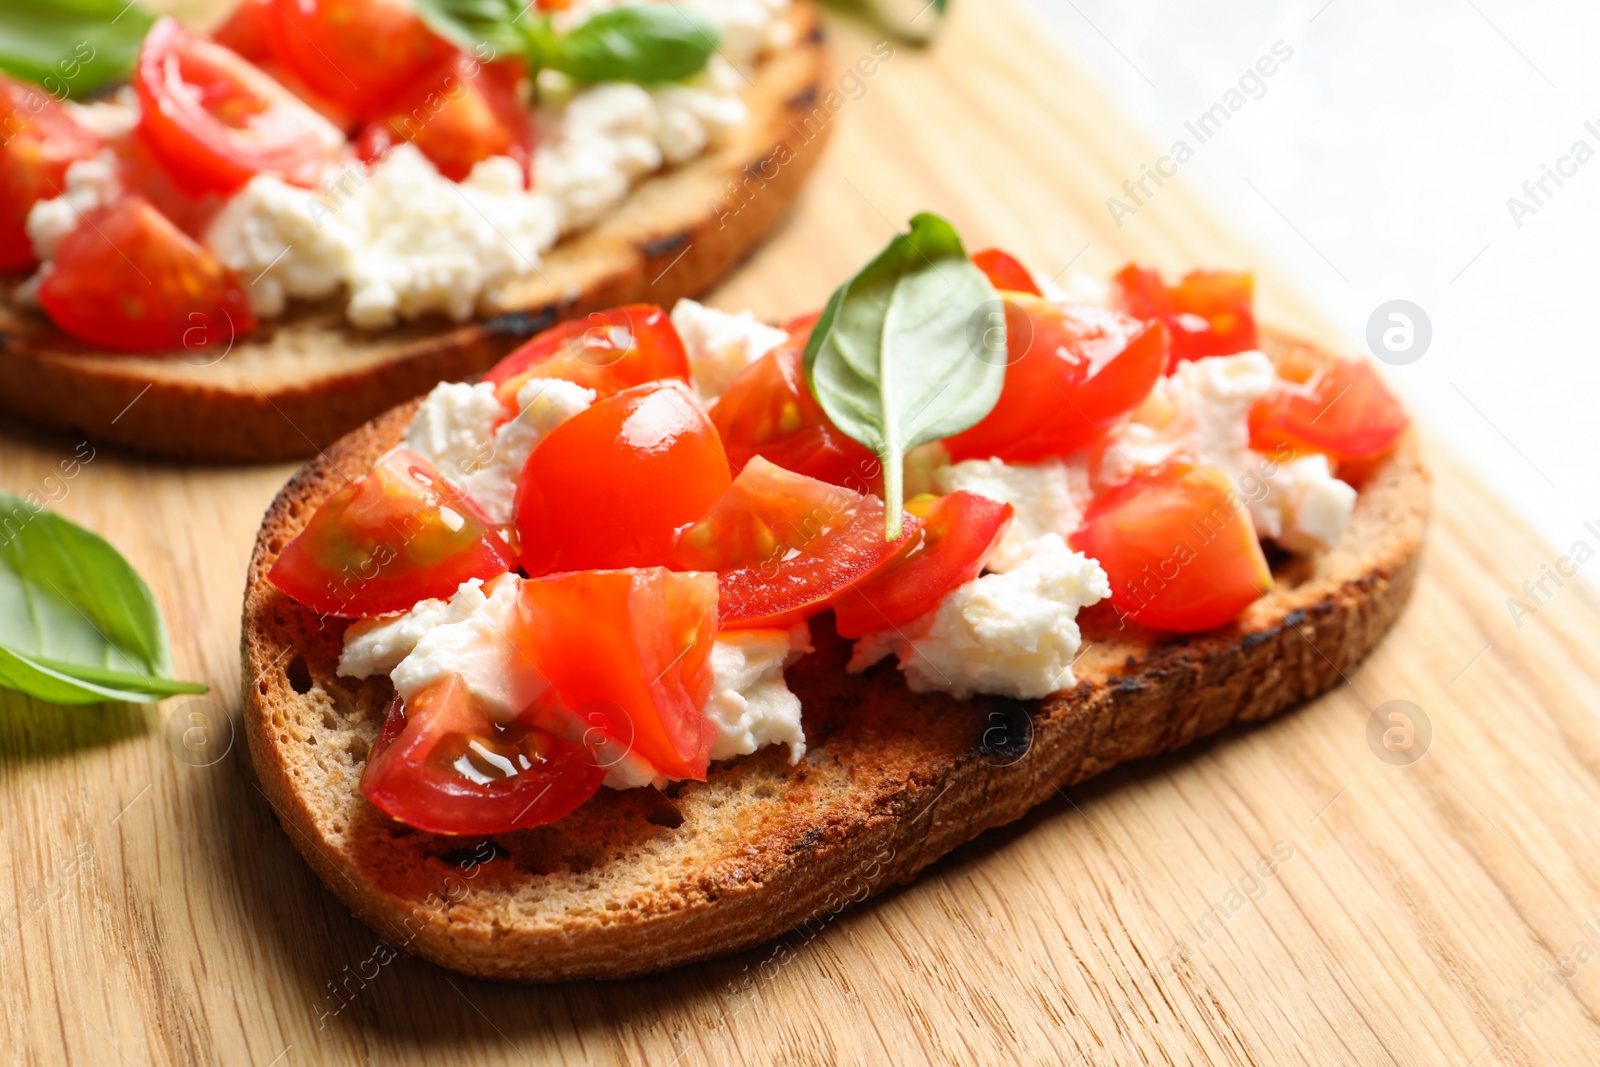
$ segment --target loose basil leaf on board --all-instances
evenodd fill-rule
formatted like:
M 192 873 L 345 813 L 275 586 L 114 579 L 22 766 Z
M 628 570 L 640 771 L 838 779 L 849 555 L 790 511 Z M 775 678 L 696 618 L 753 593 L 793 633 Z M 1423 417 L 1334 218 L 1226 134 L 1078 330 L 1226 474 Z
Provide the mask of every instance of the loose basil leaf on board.
M 146 32 L 155 19 L 153 14 L 128 0 L 0 0 L 0 70 L 41 86 L 43 90 L 58 99 L 82 97 L 130 74 Z
M 979 317 L 984 348 L 1004 348 L 1003 318 L 991 324 L 986 312 L 998 302 L 998 292 L 968 257 L 960 239 L 948 222 L 928 212 L 912 218 L 909 233 L 897 235 L 883 252 L 831 296 L 812 334 L 805 355 L 806 376 L 818 403 L 843 433 L 875 452 L 883 463 L 887 538 L 896 539 L 902 531 L 904 454 L 918 445 L 953 435 L 978 423 L 997 403 L 1004 380 L 1004 359 L 988 358 L 970 339 L 974 315 Z
M 56 704 L 84 704 L 110 700 L 151 702 L 172 694 L 206 692 L 206 686 L 172 679 L 169 647 L 165 628 L 149 588 L 121 555 L 100 536 L 9 493 L 0 493 L 0 687 L 15 689 Z
M 703 70 L 719 41 L 718 30 L 699 16 L 673 3 L 624 6 L 597 14 L 555 41 L 555 47 L 544 57 L 547 64 L 581 83 L 623 81 L 644 84 L 684 80 Z

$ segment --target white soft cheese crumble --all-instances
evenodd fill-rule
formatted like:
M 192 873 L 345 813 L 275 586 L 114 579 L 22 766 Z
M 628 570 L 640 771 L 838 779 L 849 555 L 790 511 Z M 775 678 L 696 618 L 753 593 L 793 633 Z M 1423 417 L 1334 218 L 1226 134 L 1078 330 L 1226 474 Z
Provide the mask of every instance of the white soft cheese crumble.
M 776 348 L 787 339 L 787 332 L 761 323 L 749 310 L 732 314 L 708 307 L 690 299 L 680 299 L 671 312 L 671 321 L 684 344 L 695 386 L 701 397 L 707 400 L 720 396 L 738 373 Z
M 489 290 L 537 269 L 542 251 L 554 243 L 560 225 L 556 208 L 546 197 L 526 194 L 520 165 L 502 156 L 480 162 L 460 184 L 447 179 L 414 145 L 402 144 L 373 167 L 351 163 L 328 175 L 321 191 L 305 190 L 259 174 L 225 205 L 208 232 L 207 243 L 222 263 L 245 280 L 254 312 L 265 318 L 282 314 L 290 297 L 318 299 L 345 287 L 349 321 L 369 329 L 439 311 L 459 322 L 471 317 Z
M 502 525 L 512 523 L 517 482 L 534 448 L 554 429 L 595 402 L 596 391 L 564 380 L 536 378 L 524 382 L 517 391 L 517 415 L 509 419 L 492 383 L 441 383 L 425 398 L 405 433 L 404 446 L 424 457 L 485 512 L 491 520 Z
M 1257 534 L 1298 552 L 1331 547 L 1342 535 L 1356 500 L 1356 490 L 1335 478 L 1324 456 L 1267 455 L 1250 449 L 1249 411 L 1277 382 L 1275 367 L 1263 353 L 1253 351 L 1180 363 L 1171 376 L 1161 379 L 1131 419 L 1115 433 L 1101 476 L 1112 482 L 1126 481 L 1136 467 L 1153 467 L 1180 454 L 1220 468 L 1228 474 L 1240 498 L 1247 505 Z
M 1012 522 L 988 561 L 988 569 L 1003 573 L 1014 569 L 1029 557 L 1035 543 L 1046 534 L 1068 535 L 1079 526 L 1093 491 L 1083 462 L 1052 459 L 1030 464 L 1009 464 L 997 459 L 963 461 L 935 470 L 932 479 L 940 495 L 963 490 L 1015 507 Z
M 1038 539 L 1026 559 L 1009 572 L 982 576 L 948 593 L 935 609 L 902 629 L 873 632 L 857 642 L 847 670 L 858 673 L 892 653 L 897 656 L 909 688 L 915 692 L 944 691 L 964 700 L 977 692 L 1033 700 L 1076 684 L 1070 667 L 1082 643 L 1076 619 L 1079 610 L 1110 595 L 1108 578 L 1097 562 L 1069 549 L 1059 534 L 1049 533 Z
M 115 152 L 107 147 L 95 156 L 70 163 L 65 173 L 62 195 L 35 203 L 29 212 L 26 228 L 36 256 L 43 264 L 53 260 L 62 240 L 79 226 L 84 215 L 115 202 L 123 193 L 119 172 L 120 166 Z
M 797 764 L 805 755 L 806 743 L 802 727 L 800 701 L 787 687 L 783 670 L 812 649 L 808 624 L 803 622 L 791 629 L 732 630 L 717 635 L 710 657 L 714 686 L 703 711 L 717 732 L 709 756 L 716 761 L 752 753 L 770 744 L 788 744 L 790 765 Z
M 359 621 L 348 627 L 338 673 L 359 678 L 388 672 L 401 699 L 407 700 L 454 675 L 459 677 L 466 688 L 498 722 L 511 722 L 546 690 L 547 682 L 517 646 L 515 635 L 520 622 L 519 578 L 508 572 L 486 582 L 476 579 L 465 582 L 448 602 L 427 599 L 403 614 Z

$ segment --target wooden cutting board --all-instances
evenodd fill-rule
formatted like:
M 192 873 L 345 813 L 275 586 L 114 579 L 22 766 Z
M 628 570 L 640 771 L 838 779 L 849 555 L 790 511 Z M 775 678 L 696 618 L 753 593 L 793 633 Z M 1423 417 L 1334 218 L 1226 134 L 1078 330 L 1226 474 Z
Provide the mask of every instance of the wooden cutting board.
M 154 587 L 172 630 L 179 673 L 212 684 L 211 696 L 141 708 L 61 709 L 0 697 L 0 1037 L 16 1062 L 159 1063 L 720 1063 L 903 1062 L 1511 1064 L 1594 1062 L 1600 1055 L 1600 656 L 1600 601 L 1570 580 L 1516 626 L 1505 602 L 1570 548 L 1545 547 L 1436 442 L 1437 516 L 1417 597 L 1398 629 L 1346 686 L 1281 719 L 1101 777 L 954 854 L 911 885 L 837 917 L 822 931 L 651 980 L 518 989 L 472 981 L 389 953 L 317 883 L 256 789 L 238 729 L 238 615 L 246 560 L 259 516 L 291 468 L 203 470 L 147 462 L 16 427 L 0 430 L 0 488 L 36 492 L 118 544 Z M 899 48 L 868 75 L 842 73 L 874 52 L 868 30 L 836 25 L 838 140 L 792 220 L 715 299 L 777 318 L 813 308 L 917 209 L 943 211 L 973 243 L 1002 245 L 1040 267 L 1108 271 L 1128 259 L 1257 267 L 1266 317 L 1328 339 L 1330 330 L 1305 301 L 1179 179 L 1118 230 L 1104 200 L 1157 154 L 1022 9 L 962 2 L 940 45 L 925 54 Z M 1416 738 L 1432 732 L 1425 754 L 1410 764 L 1387 763 L 1369 725 L 1376 708 L 1409 700 Z

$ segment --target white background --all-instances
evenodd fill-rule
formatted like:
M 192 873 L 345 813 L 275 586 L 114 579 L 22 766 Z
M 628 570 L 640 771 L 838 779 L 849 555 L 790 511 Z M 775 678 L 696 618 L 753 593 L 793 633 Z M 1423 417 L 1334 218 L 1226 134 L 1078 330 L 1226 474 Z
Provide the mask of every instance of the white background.
M 1582 538 L 1600 549 L 1600 535 L 1583 529 L 1590 520 L 1600 529 L 1600 340 L 1600 78 L 1600 4 L 1480 0 L 1308 0 L 1033 0 L 1069 51 L 1100 76 L 1158 146 L 1194 138 L 1184 131 L 1281 38 L 1295 54 L 1179 173 L 1278 259 L 1356 343 L 1364 343 L 1368 317 L 1384 301 L 1403 297 L 1421 306 L 1433 322 L 1433 344 L 1419 361 L 1384 371 L 1435 433 L 1445 436 L 1560 553 Z M 1517 227 L 1506 204 L 1526 180 L 1536 180 L 1581 138 L 1597 153 Z M 1591 585 L 1600 573 L 1596 560 L 1584 568 Z

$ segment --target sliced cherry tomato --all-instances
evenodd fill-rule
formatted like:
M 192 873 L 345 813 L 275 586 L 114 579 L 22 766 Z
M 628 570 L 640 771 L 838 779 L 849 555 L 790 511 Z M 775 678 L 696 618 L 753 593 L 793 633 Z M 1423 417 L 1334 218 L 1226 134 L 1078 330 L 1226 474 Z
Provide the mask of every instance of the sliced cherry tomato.
M 1285 442 L 1301 451 L 1322 452 L 1344 461 L 1381 456 L 1392 449 L 1409 424 L 1408 416 L 1370 364 L 1360 360 L 1342 360 L 1317 370 L 1303 385 L 1281 380 L 1250 411 L 1251 447 L 1269 453 Z
M 1239 501 L 1229 477 L 1219 468 L 1174 462 L 1136 476 L 1092 502 L 1079 529 L 1068 538 L 1072 547 L 1098 561 L 1110 578 L 1111 599 L 1121 613 L 1154 628 L 1183 632 L 1203 631 L 1229 622 L 1274 585 L 1247 509 L 1232 506 Z
M 357 152 L 367 162 L 375 162 L 400 143 L 412 142 L 445 176 L 457 182 L 465 179 L 477 163 L 495 156 L 508 156 L 528 168 L 533 153 L 533 119 L 519 99 L 517 88 L 523 68 L 511 62 L 485 65 L 465 53 L 460 53 L 421 79 L 382 119 L 367 126 L 358 138 Z
M 598 790 L 606 774 L 586 748 L 520 720 L 500 726 L 479 708 L 457 675 L 417 694 L 408 707 L 396 695 L 359 781 L 362 793 L 383 812 L 423 832 L 446 834 L 493 834 L 551 823 L 571 813 Z
M 60 242 L 54 262 L 38 289 L 38 303 L 62 330 L 83 341 L 117 351 L 195 350 L 212 345 L 225 346 L 254 327 L 254 320 L 241 285 L 210 254 L 140 196 L 129 196 L 108 207 L 95 210 Z
M 149 30 L 140 53 L 134 79 L 140 102 L 140 133 L 175 181 L 189 193 L 231 193 L 257 174 L 269 174 L 306 187 L 315 185 L 327 164 L 340 154 L 347 143 L 343 134 L 271 77 L 223 45 L 195 36 L 170 17 L 161 17 Z
M 842 637 L 857 638 L 871 631 L 902 626 L 934 609 L 947 592 L 977 577 L 995 545 L 1001 540 L 1014 512 L 1014 507 L 962 490 L 930 501 L 924 510 L 915 499 L 907 504 L 908 510 L 915 509 L 924 522 L 889 561 L 835 598 L 836 630 Z
M 720 625 L 724 628 L 788 627 L 824 609 L 831 599 L 887 561 L 920 526 L 922 520 L 907 514 L 903 536 L 893 543 L 884 540 L 884 505 L 878 498 L 787 471 L 758 456 L 752 459 L 717 503 L 679 537 L 673 560 L 678 569 L 718 572 Z
M 1024 292 L 1040 297 L 1042 293 L 1030 272 L 1017 260 L 1006 252 L 993 248 L 973 254 L 971 258 L 974 264 L 987 275 L 995 288 L 1003 291 Z
M 659 773 L 674 778 L 704 779 L 714 730 L 701 711 L 712 686 L 709 658 L 717 627 L 717 584 L 714 576 L 650 568 L 633 570 L 583 571 L 529 580 L 522 586 L 523 644 L 589 742 L 612 741 L 612 748 L 642 757 Z
M 740 372 L 729 384 L 710 414 L 724 442 L 730 466 L 737 475 L 754 456 L 761 456 L 787 470 L 836 485 L 867 491 L 879 477 L 882 466 L 872 451 L 846 436 L 834 425 L 816 401 L 804 376 L 804 340 L 797 345 L 792 338 Z
M 490 519 L 420 455 L 397 448 L 381 458 L 371 472 L 343 487 L 319 507 L 303 531 L 283 549 L 268 577 L 275 585 L 299 602 L 327 616 L 363 617 L 407 610 L 423 599 L 450 597 L 465 580 L 500 576 L 516 564 L 513 553 Z
M 211 39 L 254 64 L 261 65 L 276 61 L 275 39 L 283 19 L 274 6 L 274 0 L 241 0 L 233 8 L 226 19 L 212 32 Z
M 1105 428 L 1140 404 L 1160 377 L 1167 360 L 1167 334 L 1159 322 L 1141 322 L 1117 312 L 1086 305 L 1063 306 L 1021 293 L 1004 294 L 1008 365 L 1000 399 L 990 413 L 975 426 L 945 441 L 953 460 L 994 458 L 1025 462 L 1066 454 L 1103 440 Z
M 53 98 L 38 88 L 21 84 L 0 74 L 0 149 L 0 270 L 22 270 L 37 263 L 25 225 L 32 206 L 40 200 L 56 198 L 64 190 L 66 169 L 75 161 L 91 157 L 103 147 L 100 139 L 77 123 Z
M 690 371 L 685 348 L 666 312 L 654 305 L 637 304 L 601 311 L 560 324 L 533 337 L 495 365 L 483 378 L 496 386 L 497 395 L 510 409 L 518 390 L 529 378 L 555 378 L 575 382 L 605 397 L 649 382 L 670 379 L 688 380 Z
M 669 562 L 676 531 L 702 517 L 730 485 L 727 461 L 715 429 L 696 397 L 680 382 L 672 380 L 638 386 L 602 400 L 560 425 L 534 450 L 522 474 L 515 505 L 523 568 L 531 577 L 559 571 L 659 566 Z
M 394 102 L 450 58 L 455 49 L 433 33 L 405 0 L 272 0 L 279 17 L 266 23 L 275 57 L 311 90 L 361 120 L 392 114 Z
M 1139 319 L 1161 319 L 1172 333 L 1168 373 L 1182 361 L 1246 351 L 1257 347 L 1257 333 L 1253 310 L 1253 276 L 1245 272 L 1194 271 L 1184 276 L 1176 285 L 1166 286 L 1158 272 L 1131 264 L 1113 277 L 1113 305 Z
M 804 350 L 811 333 L 822 314 L 821 309 L 813 312 L 798 316 L 782 324 L 781 328 L 790 334 L 788 343 L 798 345 Z

